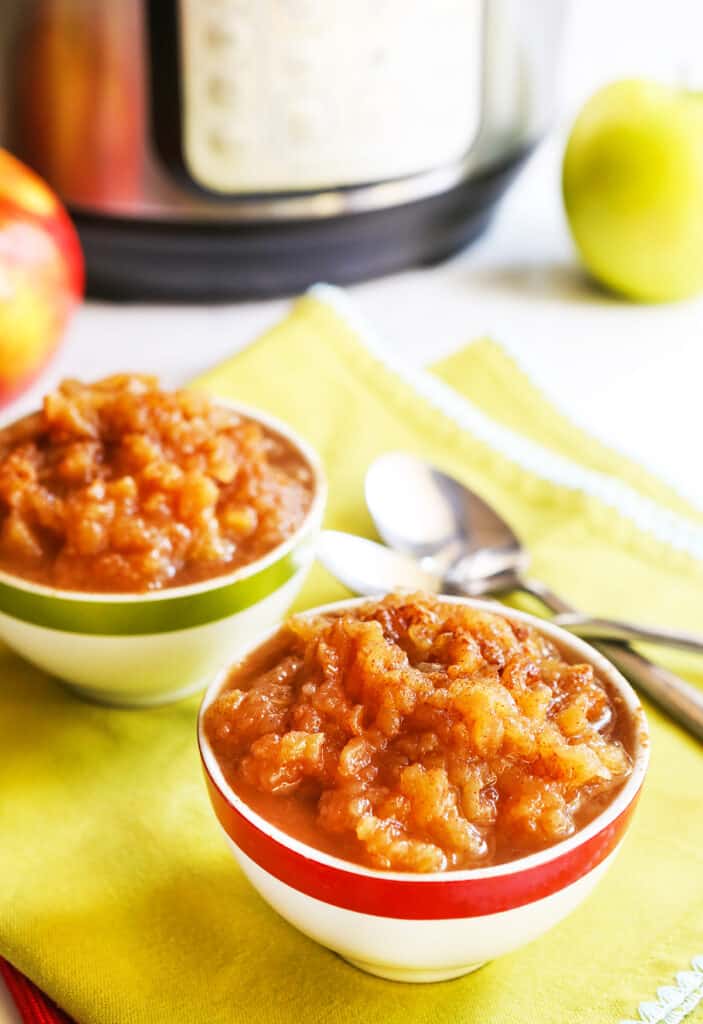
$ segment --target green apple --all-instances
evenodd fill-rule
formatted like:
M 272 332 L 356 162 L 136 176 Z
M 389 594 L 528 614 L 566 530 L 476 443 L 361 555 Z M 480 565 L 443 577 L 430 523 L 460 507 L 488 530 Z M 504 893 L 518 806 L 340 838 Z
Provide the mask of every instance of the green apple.
M 605 286 L 637 301 L 656 302 L 680 299 L 703 290 L 703 96 L 643 80 L 625 80 L 606 86 L 590 99 L 575 122 L 565 152 L 563 168 L 563 194 L 570 227 L 586 268 Z

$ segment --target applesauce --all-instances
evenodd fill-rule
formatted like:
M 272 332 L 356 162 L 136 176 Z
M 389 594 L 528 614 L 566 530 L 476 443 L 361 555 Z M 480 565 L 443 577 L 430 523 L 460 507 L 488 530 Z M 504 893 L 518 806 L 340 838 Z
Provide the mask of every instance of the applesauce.
M 336 613 L 293 617 L 273 637 L 232 670 L 223 690 L 204 713 L 204 732 L 230 786 L 252 809 L 289 834 L 328 853 L 377 869 L 422 872 L 470 868 L 505 862 L 550 846 L 584 826 L 612 800 L 631 772 L 632 726 L 617 696 L 598 679 L 591 665 L 568 663 L 554 644 L 529 625 L 492 612 L 422 594 L 390 596 Z
M 103 592 L 141 592 L 191 583 L 230 572 L 265 555 L 297 530 L 311 505 L 314 487 L 313 471 L 301 452 L 276 431 L 193 390 L 162 391 L 155 377 L 124 373 L 90 384 L 68 379 L 44 399 L 42 410 L 0 430 L 0 569 L 33 581 L 64 589 Z

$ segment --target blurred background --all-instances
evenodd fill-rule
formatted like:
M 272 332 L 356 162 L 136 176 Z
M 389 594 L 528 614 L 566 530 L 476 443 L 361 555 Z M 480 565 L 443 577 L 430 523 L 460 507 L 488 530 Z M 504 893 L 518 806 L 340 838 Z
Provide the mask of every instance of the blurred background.
M 612 80 L 634 75 L 695 88 L 703 84 L 700 41 L 703 37 L 703 5 L 697 0 L 671 0 L 666 5 L 649 0 L 553 0 L 544 4 L 522 4 L 521 20 L 539 55 L 541 45 L 551 54 L 555 19 L 567 14 L 558 64 L 545 66 L 544 87 L 555 108 L 548 133 L 511 185 L 487 231 L 471 246 L 438 265 L 402 271 L 349 287 L 355 302 L 387 343 L 417 365 L 426 364 L 478 336 L 493 336 L 514 353 L 546 391 L 580 423 L 606 441 L 640 459 L 695 500 L 703 503 L 703 482 L 690 470 L 688 439 L 703 426 L 698 384 L 703 370 L 703 308 L 700 299 L 653 305 L 633 303 L 598 288 L 587 276 L 577 256 L 564 213 L 560 183 L 564 145 L 576 113 L 598 87 Z M 248 342 L 283 314 L 288 298 L 232 302 L 123 301 L 87 300 L 69 324 L 64 345 L 34 386 L 13 403 L 8 415 L 33 405 L 50 384 L 65 373 L 78 373 L 87 378 L 125 367 L 156 370 L 167 384 L 184 380 Z M 4 62 L 14 60 L 10 23 L 23 5 L 4 4 L 0 25 L 5 39 Z M 502 81 L 511 77 L 508 65 L 497 62 L 493 73 Z M 90 127 L 86 125 L 84 150 L 89 158 Z M 12 102 L 10 92 L 3 91 L 0 102 Z M 314 3 L 301 6 L 314 15 Z M 324 263 L 315 277 L 326 277 Z

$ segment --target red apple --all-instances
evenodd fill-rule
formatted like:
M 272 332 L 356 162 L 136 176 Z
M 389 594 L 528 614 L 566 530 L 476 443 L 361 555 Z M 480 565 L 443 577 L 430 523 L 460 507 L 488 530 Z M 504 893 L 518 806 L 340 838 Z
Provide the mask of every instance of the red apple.
M 0 148 L 0 406 L 30 384 L 56 349 L 68 320 L 83 293 L 84 283 L 83 257 L 76 232 L 65 210 L 53 192 L 36 174 L 6 151 Z

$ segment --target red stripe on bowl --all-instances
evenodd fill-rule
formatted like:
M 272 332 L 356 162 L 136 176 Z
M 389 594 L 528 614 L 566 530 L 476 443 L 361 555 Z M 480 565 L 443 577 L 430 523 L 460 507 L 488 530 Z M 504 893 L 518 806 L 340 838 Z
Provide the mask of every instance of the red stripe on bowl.
M 8 962 L 0 958 L 0 973 L 16 1006 L 24 1024 L 73 1024 L 70 1018 L 61 1010 L 30 981 Z
M 601 863 L 617 846 L 626 829 L 639 795 L 639 790 L 618 817 L 586 841 L 540 864 L 522 870 L 516 865 L 515 871 L 487 878 L 460 878 L 448 873 L 444 879 L 418 881 L 411 875 L 407 880 L 358 873 L 324 863 L 303 855 L 276 840 L 242 814 L 219 788 L 204 764 L 209 795 L 218 820 L 229 837 L 259 867 L 294 889 L 332 905 L 370 915 L 401 919 L 430 920 L 484 916 L 516 908 L 548 896 L 575 882 Z

